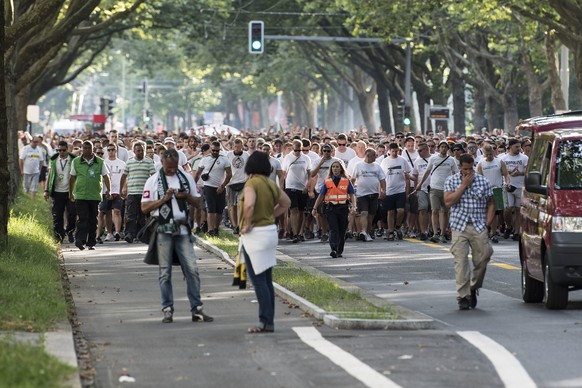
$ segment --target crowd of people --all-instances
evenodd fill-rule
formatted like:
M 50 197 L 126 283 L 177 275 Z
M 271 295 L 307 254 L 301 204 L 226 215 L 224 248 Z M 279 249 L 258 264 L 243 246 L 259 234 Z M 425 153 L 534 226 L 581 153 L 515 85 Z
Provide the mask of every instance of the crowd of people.
M 164 159 L 172 159 L 184 181 L 177 180 L 176 192 L 186 187 L 195 200 L 187 201 L 173 210 L 188 213 L 184 218 L 194 234 L 219 235 L 221 223 L 230 227 L 235 234 L 249 233 L 242 222 L 245 217 L 239 206 L 247 181 L 258 182 L 263 171 L 251 173 L 256 178 L 250 180 L 246 168 L 253 153 L 265 153 L 264 163 L 268 163 L 268 178 L 289 200 L 289 210 L 278 211 L 273 223 L 278 239 L 297 243 L 314 238 L 329 244 L 331 258 L 342 257 L 346 240 L 369 242 L 380 237 L 392 242 L 406 237 L 445 244 L 452 239 L 451 201 L 447 193 L 454 190 L 447 186 L 448 178 L 463 170 L 463 155 L 471 156 L 473 170 L 490 184 L 495 211 L 485 231 L 489 242 L 497 243 L 501 237 L 518 239 L 517 215 L 531 143 L 531 139 L 518 135 L 508 136 L 497 130 L 473 135 L 418 134 L 398 132 L 394 134 L 370 134 L 363 130 L 338 133 L 306 128 L 296 128 L 288 132 L 243 131 L 239 134 L 224 132 L 207 135 L 192 130 L 176 133 L 150 133 L 134 132 L 123 135 L 114 130 L 104 134 L 91 133 L 69 136 L 48 135 L 31 137 L 26 132 L 20 135 L 20 165 L 25 191 L 31 195 L 43 189 L 46 200 L 52 199 L 55 238 L 62 242 L 65 238 L 80 249 L 93 249 L 102 242 L 123 240 L 133 243 L 139 230 L 145 223 L 144 205 L 162 184 L 147 180 L 164 169 Z M 166 295 L 165 311 L 173 312 L 170 297 Z M 257 328 L 270 329 L 271 322 L 267 319 Z M 193 296 L 193 312 L 201 306 L 199 300 Z M 157 189 L 144 190 L 147 181 Z M 273 197 L 279 201 L 278 190 Z M 147 214 L 152 206 L 145 206 Z

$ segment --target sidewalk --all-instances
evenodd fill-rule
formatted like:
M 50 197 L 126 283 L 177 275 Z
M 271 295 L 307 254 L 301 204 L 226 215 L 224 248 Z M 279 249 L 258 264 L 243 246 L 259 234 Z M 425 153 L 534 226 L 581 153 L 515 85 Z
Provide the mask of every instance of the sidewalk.
M 175 304 L 174 323 L 162 324 L 157 266 L 148 266 L 142 262 L 147 246 L 143 244 L 128 244 L 122 241 L 98 245 L 94 251 L 80 251 L 71 244 L 63 245 L 62 250 L 81 331 L 89 343 L 95 375 L 95 385 L 101 387 L 115 387 L 135 378 L 135 386 L 158 386 L 186 387 L 210 385 L 215 386 L 233 386 L 233 381 L 244 381 L 245 386 L 272 387 L 276 382 L 257 372 L 257 358 L 262 357 L 262 350 L 279 353 L 288 351 L 277 347 L 295 337 L 292 327 L 313 325 L 313 320 L 298 309 L 276 298 L 275 334 L 247 334 L 247 328 L 257 323 L 258 307 L 253 290 L 240 290 L 232 285 L 232 268 L 209 252 L 196 248 L 201 282 L 201 294 L 206 313 L 216 318 L 213 323 L 192 323 L 184 282 L 179 266 L 173 268 L 173 279 Z M 70 358 L 74 348 L 67 351 Z M 55 345 L 62 351 L 63 346 Z

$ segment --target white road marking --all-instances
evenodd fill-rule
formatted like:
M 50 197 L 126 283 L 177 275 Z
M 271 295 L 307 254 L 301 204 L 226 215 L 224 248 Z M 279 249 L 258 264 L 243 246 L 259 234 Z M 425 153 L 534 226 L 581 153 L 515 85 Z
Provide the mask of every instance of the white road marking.
M 380 388 L 399 388 L 400 386 L 344 350 L 323 338 L 317 329 L 310 327 L 294 327 L 293 329 L 302 341 L 326 357 L 335 364 L 342 368 L 349 374 L 361 382 L 367 387 Z
M 490 338 L 476 331 L 459 331 L 456 333 L 478 349 L 486 356 L 493 365 L 505 386 L 509 388 L 521 388 L 538 387 L 532 379 L 519 361 L 505 348 Z

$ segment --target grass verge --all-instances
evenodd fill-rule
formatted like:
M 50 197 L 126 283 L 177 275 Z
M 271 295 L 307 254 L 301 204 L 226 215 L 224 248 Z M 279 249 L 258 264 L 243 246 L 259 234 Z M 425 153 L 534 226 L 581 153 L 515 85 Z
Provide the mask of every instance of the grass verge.
M 62 290 L 60 265 L 57 253 L 57 245 L 52 236 L 52 218 L 49 204 L 40 196 L 34 199 L 20 193 L 12 207 L 8 228 L 8 235 L 0 244 L 0 304 L 0 330 L 9 332 L 13 331 L 42 332 L 48 331 L 58 323 L 68 319 L 68 307 Z M 15 387 L 61 386 L 63 381 L 74 369 L 45 353 L 42 347 L 16 342 L 11 339 L 0 341 L 0 382 L 6 386 Z
M 273 280 L 298 295 L 329 312 L 341 312 L 341 318 L 380 319 L 397 319 L 397 313 L 389 307 L 379 307 L 369 302 L 357 292 L 349 291 L 340 288 L 338 284 L 329 279 L 316 276 L 292 264 L 279 262 L 273 271 Z M 221 231 L 220 237 L 204 237 L 208 242 L 222 250 L 232 257 L 238 253 L 238 237 L 227 231 Z

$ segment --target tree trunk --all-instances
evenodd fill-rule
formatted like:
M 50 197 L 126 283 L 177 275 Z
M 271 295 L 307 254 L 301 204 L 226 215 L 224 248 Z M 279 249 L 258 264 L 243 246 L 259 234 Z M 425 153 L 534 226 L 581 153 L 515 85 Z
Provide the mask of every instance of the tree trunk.
M 374 104 L 376 97 L 377 91 L 377 87 L 374 81 L 372 88 L 369 92 L 357 93 L 359 106 L 362 117 L 364 124 L 368 129 L 368 133 L 372 133 L 376 131 L 376 125 L 374 115 Z
M 575 42 L 570 48 L 573 54 L 573 64 L 578 90 L 579 95 L 582 96 L 582 42 Z
M 531 117 L 542 116 L 542 97 L 541 86 L 536 76 L 530 53 L 526 47 L 522 45 L 520 48 L 524 74 L 528 85 L 529 113 Z
M 7 236 L 7 228 L 9 217 L 9 211 L 10 193 L 9 189 L 11 186 L 8 158 L 0 158 L 0 180 L 2 183 L 0 186 L 0 241 L 8 241 L 3 239 Z M 4 54 L 0 58 L 0 69 L 3 75 L 0 79 L 0 152 L 3 155 L 8 155 L 9 147 L 8 122 L 6 114 L 1 114 L 3 112 L 7 112 L 6 105 L 6 99 L 7 93 L 5 81 L 5 69 Z M 0 47 L 5 47 L 5 28 L 4 6 L 0 7 Z
M 513 88 L 508 92 L 504 96 L 504 101 L 503 105 L 504 111 L 504 129 L 506 133 L 514 133 L 514 130 L 519 120 L 518 112 L 517 107 L 517 94 Z
M 389 95 L 388 90 L 384 86 L 379 84 L 378 87 L 378 101 L 380 120 L 383 131 L 387 134 L 393 134 L 394 132 L 390 121 L 391 113 L 389 109 Z
M 473 121 L 475 128 L 475 133 L 481 133 L 481 128 L 487 128 L 488 131 L 493 128 L 488 128 L 488 125 L 486 117 L 486 100 L 484 90 L 481 88 L 474 88 L 473 93 Z
M 453 131 L 460 134 L 464 135 L 466 134 L 465 123 L 466 114 L 465 111 L 465 106 L 466 102 L 465 97 L 465 89 L 466 85 L 464 80 L 455 72 L 451 72 L 450 76 L 452 96 L 453 100 L 453 110 L 454 126 Z

